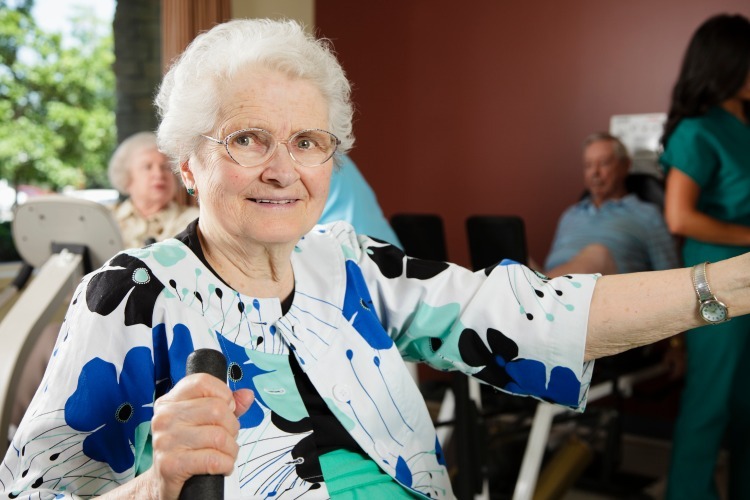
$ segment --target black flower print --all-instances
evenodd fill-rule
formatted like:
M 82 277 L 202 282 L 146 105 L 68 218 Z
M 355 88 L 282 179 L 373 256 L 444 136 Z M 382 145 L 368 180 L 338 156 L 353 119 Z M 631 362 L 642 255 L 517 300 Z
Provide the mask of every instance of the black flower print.
M 374 246 L 367 247 L 366 251 L 371 260 L 377 265 L 383 275 L 389 279 L 393 279 L 401 276 L 404 271 L 404 259 L 406 266 L 406 277 L 415 279 L 426 280 L 434 277 L 447 269 L 450 265 L 444 262 L 416 259 L 405 255 L 401 250 L 394 246 L 390 245 L 380 247 Z
M 515 342 L 498 330 L 488 328 L 486 334 L 488 347 L 475 331 L 467 328 L 463 331 L 459 340 L 459 351 L 462 358 L 469 365 L 483 368 L 473 376 L 494 386 L 515 394 L 536 396 L 545 400 L 568 406 L 577 406 L 581 383 L 570 368 L 560 366 L 553 367 L 548 374 L 544 364 L 538 361 L 518 357 L 519 350 Z
M 138 324 L 152 327 L 152 319 L 155 302 L 164 288 L 163 284 L 154 277 L 144 262 L 126 254 L 120 254 L 111 260 L 108 268 L 103 270 L 91 278 L 86 291 L 86 299 L 89 310 L 104 316 L 111 314 L 127 296 L 127 301 L 124 313 L 124 324 L 128 326 Z

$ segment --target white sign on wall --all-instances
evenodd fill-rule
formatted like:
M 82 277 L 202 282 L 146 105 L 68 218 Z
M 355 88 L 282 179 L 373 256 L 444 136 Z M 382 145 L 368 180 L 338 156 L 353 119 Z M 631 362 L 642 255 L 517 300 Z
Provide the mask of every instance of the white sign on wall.
M 610 133 L 618 137 L 627 148 L 633 160 L 632 172 L 649 173 L 658 177 L 663 177 L 663 172 L 658 163 L 658 156 L 660 148 L 659 140 L 663 132 L 663 127 L 666 120 L 666 113 L 649 113 L 641 114 L 613 115 L 610 120 Z

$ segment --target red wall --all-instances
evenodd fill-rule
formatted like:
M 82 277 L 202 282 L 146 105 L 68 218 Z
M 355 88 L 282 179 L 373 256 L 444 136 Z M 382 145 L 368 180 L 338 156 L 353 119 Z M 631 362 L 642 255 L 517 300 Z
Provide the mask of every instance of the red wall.
M 559 214 L 582 193 L 580 143 L 590 132 L 608 129 L 610 115 L 666 111 L 670 93 L 688 38 L 703 20 L 718 12 L 740 13 L 750 18 L 749 0 L 630 0 L 503 1 L 381 0 L 372 3 L 348 0 L 319 0 L 316 6 L 316 24 L 320 35 L 330 38 L 354 87 L 356 145 L 351 155 L 375 190 L 387 216 L 397 212 L 434 212 L 444 216 L 450 260 L 468 265 L 468 253 L 463 222 L 468 215 L 481 213 L 518 214 L 525 218 L 530 254 L 538 261 L 545 259 Z

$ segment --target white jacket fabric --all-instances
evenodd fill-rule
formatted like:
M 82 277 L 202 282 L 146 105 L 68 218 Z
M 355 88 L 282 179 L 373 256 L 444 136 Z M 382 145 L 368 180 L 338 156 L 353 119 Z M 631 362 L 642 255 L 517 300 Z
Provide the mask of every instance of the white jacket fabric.
M 402 360 L 423 361 L 440 370 L 459 370 L 510 393 L 528 395 L 583 410 L 594 363 L 583 363 L 588 312 L 596 275 L 578 275 L 549 279 L 513 262 L 475 273 L 455 265 L 407 258 L 398 248 L 355 234 L 350 224 L 339 222 L 318 227 L 301 239 L 292 255 L 296 291 L 290 310 L 282 315 L 280 300 L 248 297 L 231 289 L 179 240 L 171 239 L 140 249 L 124 251 L 84 278 L 75 293 L 43 381 L 11 444 L 0 472 L 0 489 L 11 497 L 33 494 L 33 498 L 66 498 L 99 495 L 145 471 L 151 464 L 150 424 L 154 401 L 184 376 L 187 354 L 200 347 L 221 350 L 228 359 L 228 382 L 231 388 L 247 387 L 255 391 L 256 401 L 241 419 L 240 450 L 234 475 L 226 480 L 227 498 L 328 498 L 317 460 L 315 438 L 288 362 L 292 354 L 333 413 L 373 461 L 405 487 L 429 498 L 453 498 L 442 452 L 424 401 Z

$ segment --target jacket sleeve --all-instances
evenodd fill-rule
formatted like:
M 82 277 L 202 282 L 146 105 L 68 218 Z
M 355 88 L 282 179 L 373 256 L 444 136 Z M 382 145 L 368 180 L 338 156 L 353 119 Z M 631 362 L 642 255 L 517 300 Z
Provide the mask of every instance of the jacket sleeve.
M 150 425 L 159 374 L 153 358 L 153 337 L 151 317 L 162 288 L 157 280 L 149 280 L 147 268 L 137 259 L 121 256 L 96 272 L 86 276 L 74 293 L 41 385 L 11 442 L 0 471 L 0 490 L 11 498 L 18 496 L 46 499 L 98 496 L 133 478 L 151 466 Z
M 509 393 L 527 395 L 579 409 L 584 407 L 594 363 L 583 363 L 589 307 L 597 275 L 572 275 L 551 279 L 515 262 L 507 260 L 492 268 L 474 272 L 453 264 L 420 260 L 406 256 L 395 247 L 360 236 L 357 257 L 379 317 L 406 360 L 424 361 L 439 370 L 459 370 Z

